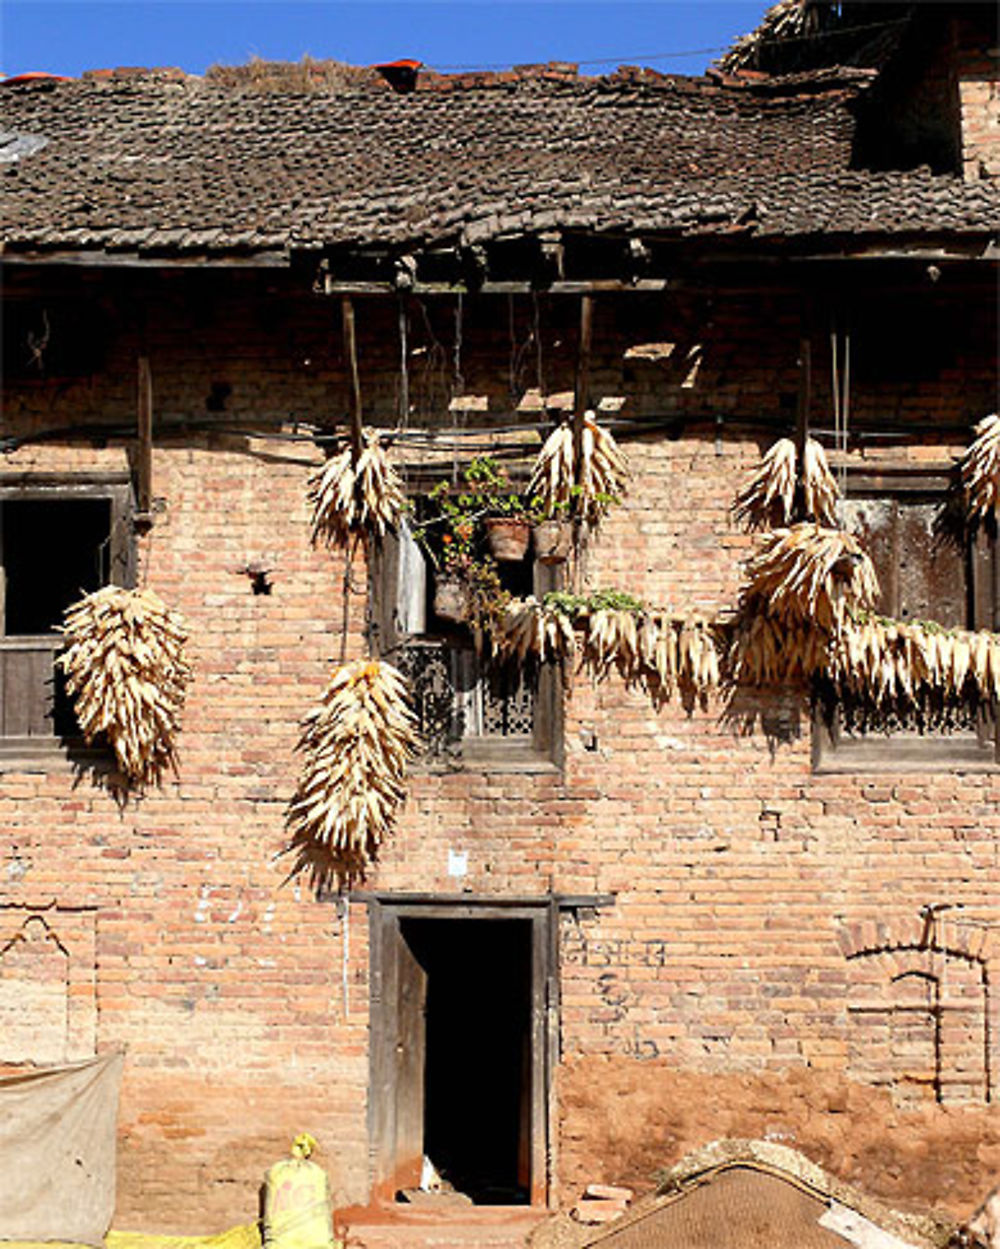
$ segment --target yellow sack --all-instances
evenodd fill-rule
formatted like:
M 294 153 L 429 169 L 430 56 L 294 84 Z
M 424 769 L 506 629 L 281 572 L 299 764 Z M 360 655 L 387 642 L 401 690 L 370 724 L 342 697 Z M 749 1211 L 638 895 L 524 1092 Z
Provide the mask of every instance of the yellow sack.
M 109 1231 L 105 1240 L 105 1249 L 260 1249 L 261 1241 L 257 1224 L 250 1224 L 233 1228 L 218 1234 L 202 1236 L 176 1236 L 161 1234 Z
M 323 1168 L 308 1160 L 316 1143 L 309 1134 L 301 1134 L 292 1145 L 292 1157 L 275 1163 L 266 1173 L 263 1224 L 263 1242 L 266 1249 L 336 1249 L 332 1225 L 332 1206 L 327 1175 Z

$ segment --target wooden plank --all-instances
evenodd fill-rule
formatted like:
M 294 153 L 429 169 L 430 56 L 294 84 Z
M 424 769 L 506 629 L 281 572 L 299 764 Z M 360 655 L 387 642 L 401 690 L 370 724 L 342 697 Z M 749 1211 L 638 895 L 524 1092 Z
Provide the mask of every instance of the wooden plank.
M 341 300 L 342 322 L 345 358 L 349 376 L 351 436 L 352 452 L 355 460 L 359 457 L 362 449 L 362 401 L 358 362 L 354 304 L 349 295 L 344 295 Z
M 588 294 L 581 296 L 580 319 L 574 401 L 573 428 L 574 459 L 578 481 L 582 461 L 582 441 L 584 417 L 589 405 L 589 384 L 593 323 L 593 296 Z
M 153 399 L 151 370 L 148 357 L 143 355 L 138 358 L 137 427 L 137 487 L 138 519 L 146 520 L 151 516 L 152 493 L 152 451 Z
M 424 1112 L 425 1096 L 427 976 L 397 923 L 396 930 L 397 983 L 394 1093 L 395 1099 L 395 1141 L 392 1183 L 397 1188 L 417 1186 L 420 1182 L 424 1147 Z
M 547 921 L 550 910 L 537 917 L 532 924 L 530 1043 L 531 1051 L 531 1156 L 530 1201 L 532 1205 L 546 1205 L 548 1198 L 548 1141 L 547 1122 L 548 1099 L 546 1054 L 547 1042 L 548 957 Z

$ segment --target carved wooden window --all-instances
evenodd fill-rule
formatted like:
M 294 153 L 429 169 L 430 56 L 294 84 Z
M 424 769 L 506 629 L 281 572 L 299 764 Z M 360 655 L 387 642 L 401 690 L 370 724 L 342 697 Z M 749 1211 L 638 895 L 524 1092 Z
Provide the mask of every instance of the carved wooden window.
M 996 629 L 1000 624 L 997 545 L 984 533 L 964 551 L 935 534 L 935 522 L 948 486 L 947 474 L 902 470 L 849 476 L 841 514 L 848 529 L 856 534 L 873 560 L 882 592 L 876 612 L 901 620 L 932 620 L 949 628 Z M 943 725 L 923 726 L 914 718 L 867 721 L 863 714 L 820 699 L 814 723 L 814 760 L 818 769 L 952 768 L 959 769 L 993 767 L 1000 761 L 996 707 L 957 712 Z
M 410 683 L 428 763 L 464 763 L 523 767 L 555 761 L 561 742 L 561 678 L 554 664 L 495 668 L 477 650 L 470 627 L 440 618 L 434 613 L 434 569 L 405 528 L 400 536 L 387 538 L 373 566 L 373 620 L 379 652 L 403 671 Z M 542 595 L 560 586 L 558 567 L 535 563 L 530 554 L 518 564 L 500 565 L 502 581 L 512 593 Z
M 132 550 L 128 477 L 118 475 L 103 478 L 0 476 L 0 762 L 14 758 L 43 756 L 61 741 L 71 745 L 79 736 L 70 702 L 54 660 L 61 643 L 57 628 L 67 607 L 84 594 L 109 583 L 129 584 L 132 576 Z

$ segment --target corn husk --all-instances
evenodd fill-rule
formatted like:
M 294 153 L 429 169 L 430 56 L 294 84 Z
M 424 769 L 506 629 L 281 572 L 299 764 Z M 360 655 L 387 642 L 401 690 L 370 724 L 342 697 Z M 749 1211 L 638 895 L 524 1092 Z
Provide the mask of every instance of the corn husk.
M 380 539 L 399 526 L 405 505 L 405 495 L 400 477 L 387 458 L 376 430 L 366 429 L 363 433 L 363 447 L 355 465 L 350 444 L 333 457 L 309 481 L 309 498 L 313 508 L 312 543 L 324 542 L 328 545 L 346 547 L 354 534 L 366 532 Z
M 967 519 L 972 524 L 985 521 L 996 521 L 1000 496 L 1000 416 L 995 414 L 986 417 L 975 426 L 976 437 L 960 461 L 959 470 L 963 490 Z
M 336 879 L 342 886 L 364 876 L 367 865 L 377 857 L 378 849 L 392 831 L 405 794 L 406 767 L 418 749 L 418 735 L 403 676 L 389 663 L 357 661 L 342 665 L 335 672 L 319 704 L 305 719 L 298 747 L 303 753 L 302 772 L 286 815 L 286 827 L 290 835 L 288 848 L 299 854 L 292 873 L 310 869 L 315 885 L 324 886 Z
M 761 614 L 784 626 L 815 626 L 829 633 L 839 626 L 848 611 L 859 612 L 871 609 L 879 593 L 877 578 L 870 559 L 853 536 L 842 531 L 805 522 L 767 534 L 761 549 L 747 564 L 747 580 L 741 595 L 740 614 L 745 618 Z
M 527 490 L 539 500 L 546 512 L 552 512 L 558 507 L 568 508 L 569 515 L 595 525 L 606 512 L 611 500 L 620 498 L 626 491 L 630 473 L 627 459 L 609 431 L 598 425 L 594 412 L 589 411 L 584 415 L 579 465 L 576 461 L 572 419 L 564 420 L 547 439 L 537 458 Z
M 187 634 L 182 620 L 151 590 L 109 586 L 90 594 L 66 610 L 64 621 L 65 650 L 58 658 L 83 736 L 89 744 L 104 736 L 111 745 L 121 772 L 131 781 L 141 784 L 158 781 L 167 767 L 175 764 L 175 743 L 186 687 L 192 676 L 184 654 Z
M 797 476 L 797 454 L 795 441 L 784 437 L 773 444 L 737 495 L 732 509 L 735 521 L 750 530 L 765 530 L 789 525 L 794 517 Z M 832 526 L 836 524 L 836 507 L 840 492 L 829 469 L 825 453 L 820 443 L 813 439 L 807 439 L 803 459 L 802 487 L 805 512 L 820 524 Z

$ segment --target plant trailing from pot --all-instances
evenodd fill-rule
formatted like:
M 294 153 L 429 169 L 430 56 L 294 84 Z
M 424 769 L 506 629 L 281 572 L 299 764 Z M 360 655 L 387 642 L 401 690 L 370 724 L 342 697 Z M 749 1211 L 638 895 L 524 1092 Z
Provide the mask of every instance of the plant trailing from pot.
M 531 524 L 524 496 L 514 488 L 505 469 L 493 457 L 483 456 L 474 459 L 465 470 L 464 476 L 481 516 L 487 544 L 492 556 L 500 562 L 518 562 L 526 556 L 531 534 Z

